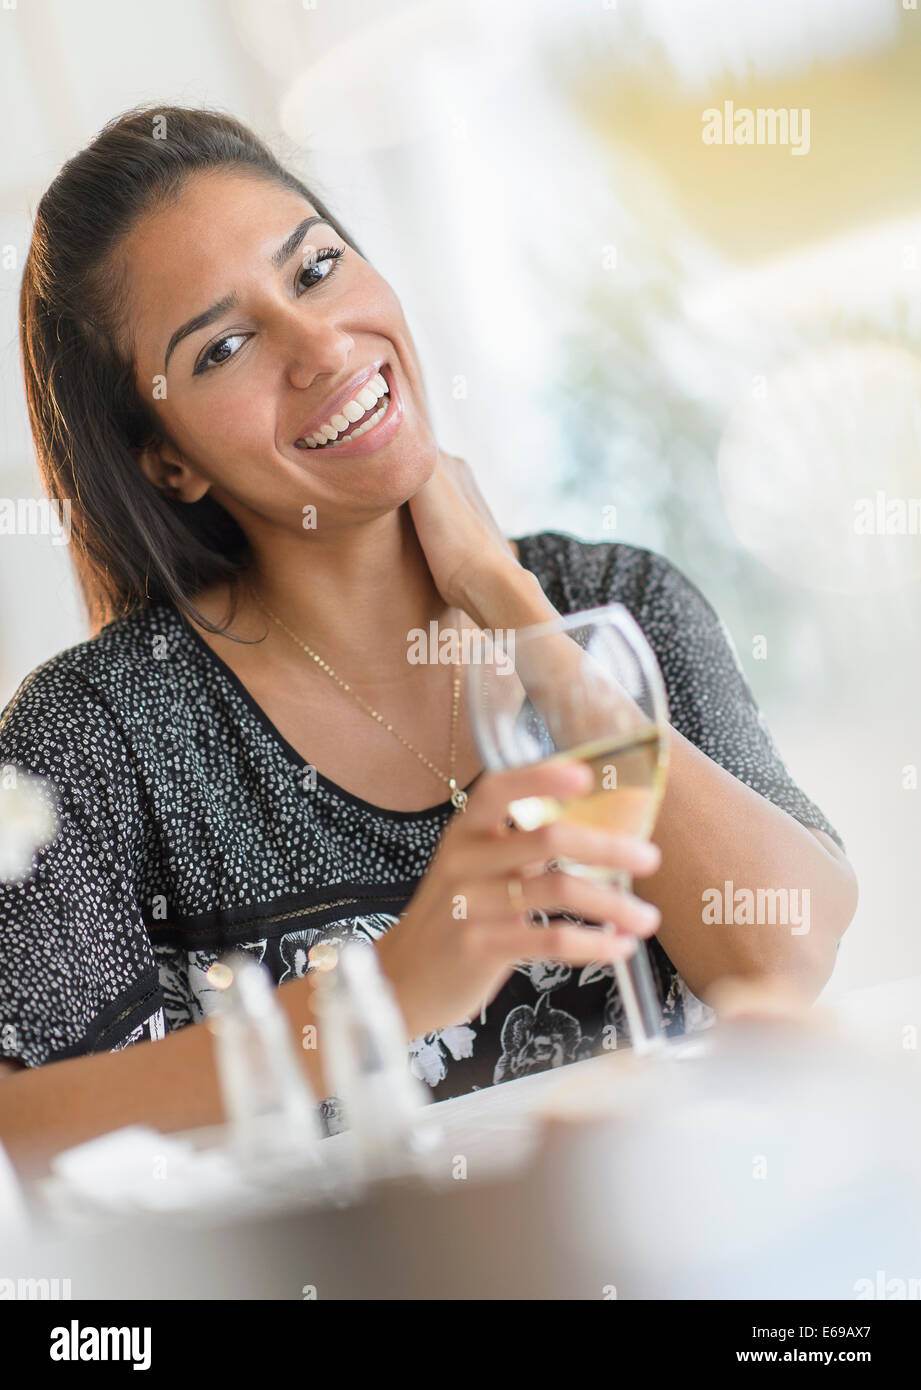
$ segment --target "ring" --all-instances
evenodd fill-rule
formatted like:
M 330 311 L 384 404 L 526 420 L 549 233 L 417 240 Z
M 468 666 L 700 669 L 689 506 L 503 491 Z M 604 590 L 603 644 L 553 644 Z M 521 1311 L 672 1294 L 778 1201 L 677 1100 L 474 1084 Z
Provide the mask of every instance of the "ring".
M 507 880 L 507 890 L 510 901 L 515 912 L 521 914 L 529 911 L 528 905 L 522 890 L 522 884 L 520 878 L 513 876 Z

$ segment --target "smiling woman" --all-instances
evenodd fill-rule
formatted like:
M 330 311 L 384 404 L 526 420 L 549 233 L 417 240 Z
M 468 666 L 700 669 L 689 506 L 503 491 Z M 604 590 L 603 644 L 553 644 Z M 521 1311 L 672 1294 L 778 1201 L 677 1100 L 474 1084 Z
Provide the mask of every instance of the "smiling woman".
M 652 961 L 668 1029 L 678 1033 L 701 1019 L 700 995 L 725 974 L 785 974 L 813 995 L 826 978 L 854 903 L 854 881 L 836 832 L 789 776 L 758 712 L 721 623 L 700 593 L 664 559 L 625 545 L 589 544 L 555 533 L 503 538 L 466 465 L 437 446 L 417 352 L 396 295 L 325 206 L 240 122 L 211 111 L 154 106 L 122 115 L 64 167 L 39 203 L 21 296 L 24 373 L 33 435 L 48 495 L 70 500 L 73 554 L 95 635 L 46 663 L 24 680 L 0 721 L 0 760 L 52 780 L 60 801 L 60 829 L 25 880 L 0 887 L 0 1053 L 15 1073 L 0 1086 L 0 1135 L 22 1157 L 137 1120 L 171 1129 L 219 1117 L 218 1090 L 207 1031 L 197 1026 L 211 1008 L 210 968 L 226 949 L 246 949 L 267 965 L 297 1033 L 314 1023 L 313 983 L 332 942 L 357 939 L 375 948 L 404 1016 L 409 1061 L 440 1098 L 590 1055 L 626 1033 L 613 965 L 662 922 Z M 627 604 L 660 659 L 672 715 L 670 776 L 653 847 L 573 821 L 525 832 L 509 826 L 510 801 L 585 792 L 588 770 L 562 762 L 484 774 L 450 665 L 408 660 L 414 631 L 510 630 L 611 601 Z M 807 938 L 701 924 L 703 894 L 727 880 L 752 890 L 792 885 L 811 893 L 813 930 Z M 561 859 L 649 876 L 644 897 L 556 869 Z M 302 1062 L 319 1096 L 326 1096 L 323 1030 Z

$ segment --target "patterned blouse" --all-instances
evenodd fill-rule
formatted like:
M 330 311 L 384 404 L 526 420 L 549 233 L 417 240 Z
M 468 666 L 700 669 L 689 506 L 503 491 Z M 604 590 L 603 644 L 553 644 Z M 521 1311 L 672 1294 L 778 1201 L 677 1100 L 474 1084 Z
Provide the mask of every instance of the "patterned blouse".
M 45 662 L 25 679 L 0 717 L 0 760 L 51 779 L 58 795 L 60 828 L 23 881 L 0 884 L 0 1055 L 31 1066 L 89 1052 L 118 1049 L 203 1019 L 213 1005 L 208 969 L 228 949 L 244 949 L 263 961 L 278 984 L 306 974 L 310 948 L 322 939 L 375 938 L 399 921 L 452 812 L 448 801 L 416 813 L 381 809 L 338 787 L 296 753 L 238 679 L 171 604 L 153 602 Z M 748 687 L 728 633 L 706 598 L 672 565 L 657 554 L 620 543 L 592 543 L 552 531 L 518 539 L 519 557 L 563 615 L 618 600 L 633 613 L 662 666 L 673 727 L 731 774 L 805 824 L 842 839 L 788 774 Z M 412 1041 L 407 1062 L 439 1100 L 586 1057 L 629 1041 L 626 1019 L 610 966 L 575 968 L 548 961 L 519 966 L 483 1013 Z M 654 938 L 649 953 L 667 1029 L 672 1035 L 700 1027 L 708 1016 Z M 334 1104 L 323 1106 L 331 1130 L 338 1127 Z

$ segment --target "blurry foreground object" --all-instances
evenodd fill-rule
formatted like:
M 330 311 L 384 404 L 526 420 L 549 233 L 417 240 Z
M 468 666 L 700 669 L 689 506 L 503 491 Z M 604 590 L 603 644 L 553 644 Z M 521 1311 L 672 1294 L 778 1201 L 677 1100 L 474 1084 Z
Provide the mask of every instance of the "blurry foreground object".
M 303 1168 L 303 1182 L 284 1184 L 270 1164 L 246 1194 L 212 1148 L 209 1183 L 222 1197 L 206 1212 L 200 1204 L 150 1213 L 143 1226 L 145 1261 L 137 1262 L 140 1210 L 125 1221 L 92 1219 L 34 1232 L 28 1246 L 8 1247 L 7 1268 L 19 1275 L 66 1268 L 76 1297 L 240 1298 L 423 1299 L 841 1298 L 915 1298 L 921 1276 L 918 1073 L 909 1056 L 884 1061 L 856 1045 L 831 1016 L 808 1010 L 776 985 L 735 981 L 724 986 L 716 1026 L 641 1058 L 625 1049 L 429 1106 L 417 1129 L 442 1125 L 446 1143 L 415 1170 L 378 1183 L 345 1184 L 348 1132 L 323 1142 L 324 1169 Z M 389 1124 L 415 1132 L 413 1107 L 400 1122 L 385 1107 L 382 1126 L 362 1143 L 380 1173 Z M 365 1125 L 386 1091 L 380 1059 L 367 1069 L 377 1080 L 352 1117 Z M 174 1161 L 169 1137 L 153 1135 L 137 1171 Z M 540 1142 L 509 1164 L 494 1161 L 526 1125 Z M 80 1195 L 106 1186 L 97 1158 L 83 1177 Z M 360 1092 L 364 1083 L 341 1076 L 341 1089 Z M 177 1155 L 181 1176 L 193 1160 Z M 73 1152 L 65 1162 L 91 1166 Z M 131 1190 L 147 1204 L 140 1181 Z
M 35 852 L 52 839 L 59 827 L 55 794 L 48 783 L 30 775 L 11 765 L 0 768 L 0 882 L 18 882 L 31 873 Z
M 291 1206 L 334 1207 L 356 1202 L 377 1181 L 437 1173 L 437 1148 L 442 1136 L 438 1126 L 421 1124 L 427 1096 L 410 1072 L 402 1022 L 396 1001 L 368 943 L 340 947 L 326 946 L 311 957 L 317 965 L 315 1002 L 322 1038 L 327 1113 L 348 1130 L 334 1139 L 324 1139 L 319 1104 L 300 1062 L 290 1024 L 266 967 L 245 952 L 232 953 L 211 965 L 207 978 L 216 992 L 215 1012 L 207 1018 L 227 1123 L 171 1136 L 144 1125 L 122 1128 L 58 1154 L 51 1163 L 53 1177 L 38 1187 L 47 1222 L 71 1226 L 126 1212 L 193 1217 L 266 1212 Z
M 1 1144 L 0 1146 L 0 1249 L 7 1240 L 25 1235 L 29 1225 L 27 1208 L 17 1178 Z
M 216 1013 L 207 1020 L 215 1042 L 215 1054 L 231 1144 L 244 1165 L 270 1159 L 317 1163 L 316 1145 L 322 1136 L 317 1103 L 295 1053 L 288 1020 L 279 1003 L 271 977 L 261 963 L 243 953 L 236 953 L 210 967 L 209 982 L 219 990 Z
M 752 978 L 726 976 L 716 982 L 708 992 L 708 1001 L 723 1026 L 731 1022 L 744 1019 L 791 1024 L 810 1033 L 833 1030 L 835 1025 L 831 1017 L 820 1008 L 812 1009 L 810 996 L 791 981 L 775 976 Z
M 885 1063 L 852 1043 L 835 1021 L 777 982 L 725 981 L 713 999 L 720 1021 L 706 1036 L 674 1045 L 669 1064 L 638 1059 L 603 1086 L 596 1072 L 589 1085 L 564 1087 L 545 1107 L 547 1143 L 540 1160 L 545 1182 L 567 1193 L 571 1219 L 591 1248 L 584 1253 L 589 1264 L 609 1262 L 611 1298 L 855 1298 L 879 1296 L 870 1289 L 914 1287 L 921 1276 L 921 1110 L 913 1071 Z
M 325 1072 L 329 1088 L 341 1104 L 350 1133 L 346 1152 L 354 1181 L 364 1182 L 413 1172 L 417 1159 L 437 1138 L 418 1124 L 427 1101 L 422 1085 L 410 1072 L 402 1020 L 393 990 L 380 968 L 375 950 L 364 943 L 354 942 L 341 949 L 336 966 L 318 978 L 316 1004 L 321 1023 Z

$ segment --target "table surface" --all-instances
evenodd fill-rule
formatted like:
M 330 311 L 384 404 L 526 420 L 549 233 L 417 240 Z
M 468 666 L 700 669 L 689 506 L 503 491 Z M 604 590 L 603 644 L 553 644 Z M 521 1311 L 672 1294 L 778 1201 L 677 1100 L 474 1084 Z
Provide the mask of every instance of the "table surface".
M 74 1272 L 74 1297 L 301 1297 L 301 1285 L 320 1282 L 324 1297 L 593 1297 L 610 1275 L 610 1251 L 597 1249 L 601 1209 L 571 1182 L 565 1126 L 548 1147 L 541 1144 L 543 1114 L 580 1100 L 624 1095 L 623 1087 L 642 1087 L 641 1070 L 629 1048 L 603 1056 L 524 1077 L 426 1107 L 426 1121 L 444 1132 L 443 1156 L 464 1154 L 475 1182 L 379 1184 L 358 1202 L 292 1201 L 263 1209 L 227 1181 L 223 1128 L 152 1137 L 166 1149 L 171 1138 L 210 1150 L 192 1184 L 201 1194 L 213 1175 L 218 1197 L 209 1214 L 198 1208 L 157 1210 L 143 1204 L 151 1189 L 149 1160 L 139 1205 L 110 1209 L 115 1222 L 89 1215 L 79 1192 L 69 1192 L 66 1204 L 76 1217 L 32 1234 L 12 1265 L 25 1274 L 61 1268 Z M 906 1026 L 921 1030 L 921 976 L 852 992 L 826 1008 L 852 1041 L 863 1040 L 877 1053 L 902 1066 L 919 1066 L 919 1052 L 904 1043 Z M 839 1296 L 834 1271 L 818 1270 L 813 1287 L 805 1278 L 812 1266 L 800 1258 L 803 1290 L 791 1292 L 789 1262 L 781 1250 L 774 1273 L 784 1296 Z M 746 1267 L 746 1294 L 719 1292 L 735 1272 L 703 1271 L 704 1296 L 778 1296 L 768 1278 Z M 652 1291 L 624 1296 L 689 1296 L 676 1285 L 672 1262 L 653 1271 Z M 564 1216 L 540 1185 L 550 1171 L 569 1193 Z M 349 1133 L 323 1141 L 334 1166 L 348 1155 Z M 836 1218 L 809 1256 L 815 1267 L 827 1241 L 849 1225 Z M 615 1280 L 627 1280 L 650 1252 L 635 1248 Z M 676 1049 L 707 1049 L 709 1031 L 676 1042 Z M 865 1264 L 878 1245 L 858 1246 L 854 1258 Z M 145 1251 L 141 1269 L 136 1258 L 139 1239 Z M 908 1259 L 901 1247 L 886 1259 Z M 106 1197 L 99 1173 L 94 1184 Z M 524 1162 L 536 1147 L 535 1163 Z
M 538 1146 L 546 1113 L 579 1106 L 582 1097 L 589 1108 L 613 1099 L 634 1076 L 637 1057 L 628 1047 L 590 1059 L 534 1073 L 424 1107 L 420 1119 L 424 1128 L 437 1138 L 439 1151 L 447 1162 L 451 1154 L 463 1154 L 472 1170 L 483 1176 L 498 1177 L 524 1164 Z M 921 975 L 852 992 L 821 1008 L 850 1039 L 862 1043 L 878 1056 L 894 1058 L 902 1065 L 921 1067 L 921 1045 L 913 1047 L 906 1043 L 906 1028 L 914 1027 L 916 1037 L 921 1040 Z M 160 1137 L 150 1131 L 150 1140 L 159 1139 L 167 1149 L 174 1144 L 217 1155 L 226 1153 L 227 1130 L 223 1124 Z M 351 1136 L 348 1130 L 322 1142 L 324 1161 L 333 1171 L 348 1166 Z M 707 1047 L 708 1028 L 699 1033 L 671 1041 L 670 1051 L 687 1053 Z M 124 1154 L 107 1162 L 147 1170 L 149 1162 L 141 1147 L 136 1156 L 126 1141 Z M 91 1199 L 89 1190 L 72 1194 L 77 1206 Z M 105 1183 L 100 1183 L 97 1200 L 106 1203 Z
M 572 1087 L 611 1075 L 612 1063 L 633 1058 L 632 1049 L 626 1048 L 595 1058 L 536 1073 L 437 1103 L 429 1107 L 426 1115 L 451 1135 L 473 1144 L 494 1134 L 497 1148 L 505 1145 L 511 1137 L 522 1138 L 533 1131 L 537 1117 L 554 1100 L 554 1093 L 562 1098 Z M 921 1061 L 921 975 L 853 991 L 817 1008 L 847 1028 L 848 1036 L 883 1054 L 893 1047 L 905 1053 L 903 1030 L 914 1023 L 919 1040 L 917 1051 L 908 1049 L 910 1062 Z M 707 1030 L 695 1036 L 705 1040 Z M 345 1136 L 337 1136 L 329 1143 L 336 1143 Z M 691 1038 L 677 1041 L 690 1044 Z

